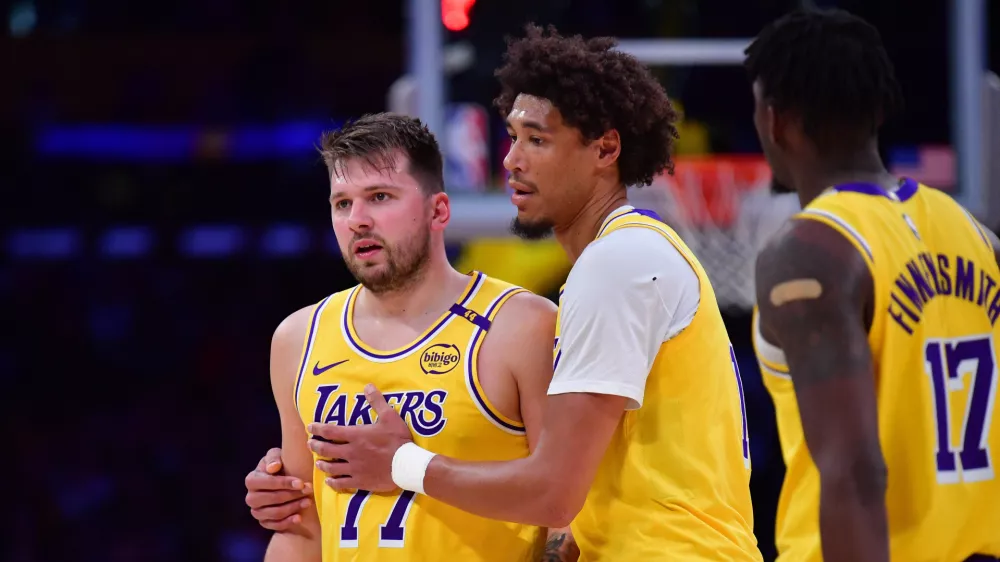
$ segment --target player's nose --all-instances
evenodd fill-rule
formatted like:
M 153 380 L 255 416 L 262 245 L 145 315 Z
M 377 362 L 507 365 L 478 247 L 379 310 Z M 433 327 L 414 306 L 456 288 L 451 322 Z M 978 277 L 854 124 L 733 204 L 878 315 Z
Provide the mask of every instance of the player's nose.
M 348 221 L 348 225 L 351 230 L 355 232 L 362 232 L 370 230 L 374 224 L 373 219 L 367 205 L 363 202 L 359 202 L 352 205 Z
M 503 164 L 506 170 L 512 173 L 520 173 L 524 171 L 524 155 L 517 142 L 513 142 L 510 147 L 507 154 L 503 160 Z

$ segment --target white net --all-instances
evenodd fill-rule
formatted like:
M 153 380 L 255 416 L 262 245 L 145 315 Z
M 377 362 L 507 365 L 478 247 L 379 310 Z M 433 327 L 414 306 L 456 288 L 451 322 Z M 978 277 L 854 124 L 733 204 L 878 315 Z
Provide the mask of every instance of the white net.
M 785 221 L 800 208 L 795 194 L 772 194 L 770 188 L 770 170 L 761 157 L 717 157 L 678 160 L 674 177 L 661 177 L 649 188 L 633 190 L 630 197 L 635 205 L 655 210 L 673 227 L 699 259 L 711 279 L 720 307 L 726 308 L 749 309 L 755 302 L 754 265 L 758 251 Z

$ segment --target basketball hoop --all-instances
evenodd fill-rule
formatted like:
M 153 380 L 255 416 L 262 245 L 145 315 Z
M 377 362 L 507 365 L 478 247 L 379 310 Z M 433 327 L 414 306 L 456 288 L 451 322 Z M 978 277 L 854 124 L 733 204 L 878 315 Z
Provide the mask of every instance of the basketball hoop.
M 633 191 L 631 198 L 636 206 L 654 209 L 676 231 L 699 259 L 712 282 L 720 307 L 750 309 L 755 301 L 753 277 L 755 260 L 758 252 L 784 221 L 800 208 L 795 194 L 776 195 L 771 193 L 771 172 L 766 162 L 761 156 L 741 156 L 737 155 L 677 159 L 674 176 L 661 176 L 648 188 Z

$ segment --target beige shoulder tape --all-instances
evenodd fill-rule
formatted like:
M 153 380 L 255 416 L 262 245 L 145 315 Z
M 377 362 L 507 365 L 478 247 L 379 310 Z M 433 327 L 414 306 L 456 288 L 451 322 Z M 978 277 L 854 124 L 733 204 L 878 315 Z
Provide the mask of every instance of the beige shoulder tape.
M 770 300 L 772 305 L 776 307 L 795 300 L 814 299 L 819 298 L 822 294 L 823 290 L 821 284 L 815 279 L 797 279 L 789 281 L 783 282 L 773 287 L 770 293 Z

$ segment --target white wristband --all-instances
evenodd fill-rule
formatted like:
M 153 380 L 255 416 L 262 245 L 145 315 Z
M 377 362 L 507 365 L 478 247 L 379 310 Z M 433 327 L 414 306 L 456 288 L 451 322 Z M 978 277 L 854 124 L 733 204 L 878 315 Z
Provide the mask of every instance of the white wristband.
M 426 450 L 409 441 L 399 448 L 393 456 L 391 470 L 393 482 L 401 489 L 424 494 L 424 479 L 427 467 L 436 454 Z

